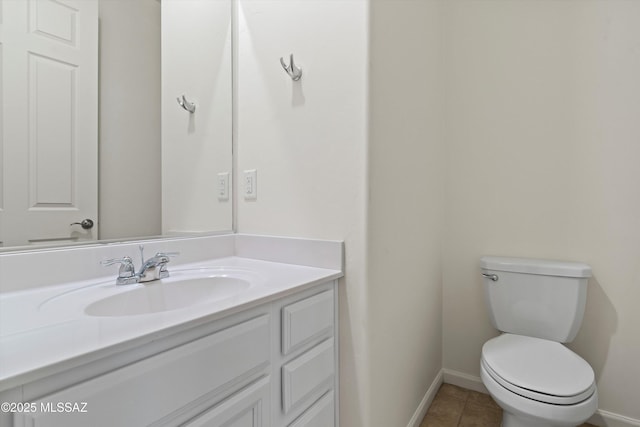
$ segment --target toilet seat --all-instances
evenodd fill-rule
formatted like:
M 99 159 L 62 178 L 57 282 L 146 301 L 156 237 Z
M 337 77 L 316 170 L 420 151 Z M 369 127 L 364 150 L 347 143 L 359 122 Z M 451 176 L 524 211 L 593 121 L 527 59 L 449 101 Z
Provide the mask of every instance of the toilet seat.
M 596 391 L 595 377 L 592 369 L 588 363 L 560 343 L 543 339 L 512 334 L 504 334 L 486 342 L 483 347 L 481 363 L 489 375 L 503 387 L 516 394 L 541 402 L 559 405 L 572 405 L 588 399 Z

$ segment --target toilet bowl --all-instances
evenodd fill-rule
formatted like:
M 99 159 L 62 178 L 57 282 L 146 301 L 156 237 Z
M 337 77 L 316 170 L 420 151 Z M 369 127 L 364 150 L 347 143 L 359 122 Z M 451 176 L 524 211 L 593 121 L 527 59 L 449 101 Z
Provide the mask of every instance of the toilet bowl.
M 594 374 L 588 363 L 560 343 L 537 338 L 508 334 L 504 334 L 486 342 L 483 348 L 481 362 L 481 378 L 486 388 L 503 410 L 503 427 L 545 427 L 576 426 L 587 420 L 597 410 L 598 398 Z
M 502 427 L 575 427 L 587 420 L 597 410 L 598 396 L 593 369 L 586 361 L 562 344 L 574 339 L 581 325 L 586 301 L 587 282 L 592 268 L 582 263 L 499 257 L 482 257 L 481 265 L 485 288 L 485 296 L 492 325 L 503 334 L 484 343 L 480 364 L 482 382 L 503 411 Z

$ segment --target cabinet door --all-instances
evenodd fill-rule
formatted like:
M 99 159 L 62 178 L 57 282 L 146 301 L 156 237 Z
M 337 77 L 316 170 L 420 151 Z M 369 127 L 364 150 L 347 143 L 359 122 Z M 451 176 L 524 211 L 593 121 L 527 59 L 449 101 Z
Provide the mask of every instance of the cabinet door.
M 335 359 L 333 339 L 328 339 L 282 367 L 282 406 L 286 415 L 295 407 L 302 407 L 307 402 L 312 402 L 331 388 L 333 384 L 335 369 L 334 365 Z
M 90 427 L 176 425 L 175 417 L 189 411 L 193 405 L 206 400 L 219 402 L 245 385 L 265 375 L 269 362 L 269 316 L 263 315 L 222 330 L 208 336 L 63 390 L 36 401 L 37 406 L 47 409 L 34 413 L 18 413 L 14 414 L 16 427 Z M 83 412 L 56 411 L 58 402 L 78 403 Z
M 288 427 L 330 427 L 335 425 L 335 415 L 334 394 L 331 390 L 315 403 L 315 404 L 292 423 Z
M 187 423 L 184 427 L 267 427 L 269 424 L 269 378 L 266 377 L 253 384 Z
M 286 306 L 282 310 L 282 354 L 287 355 L 303 347 L 319 341 L 323 338 L 331 335 L 334 327 L 334 295 L 333 288 L 321 293 Z

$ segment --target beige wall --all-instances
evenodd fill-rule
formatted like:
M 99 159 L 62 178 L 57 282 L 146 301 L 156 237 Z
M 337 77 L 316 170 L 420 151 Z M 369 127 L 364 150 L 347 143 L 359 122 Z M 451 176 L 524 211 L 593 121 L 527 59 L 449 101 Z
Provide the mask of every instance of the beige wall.
M 156 0 L 115 1 L 102 0 L 100 4 L 100 64 L 99 203 L 100 239 L 109 239 L 160 234 L 160 63 L 160 3 Z M 140 203 L 140 197 L 144 197 L 144 202 Z
M 640 79 L 640 1 L 487 1 L 451 1 L 446 12 L 445 64 L 448 71 L 446 225 L 444 252 L 444 367 L 478 376 L 481 344 L 493 335 L 484 306 L 478 261 L 482 254 L 524 256 L 585 261 L 593 267 L 584 324 L 572 347 L 594 367 L 598 382 L 601 409 L 640 420 L 640 368 L 640 342 L 638 338 L 640 289 Z
M 433 1 L 372 0 L 371 4 L 369 49 L 370 53 L 369 180 L 367 274 L 370 346 L 370 370 L 372 426 L 389 427 L 406 427 L 442 367 L 442 325 L 441 238 L 443 222 L 443 162 L 441 70 L 439 59 L 440 49 L 440 12 L 438 3 Z

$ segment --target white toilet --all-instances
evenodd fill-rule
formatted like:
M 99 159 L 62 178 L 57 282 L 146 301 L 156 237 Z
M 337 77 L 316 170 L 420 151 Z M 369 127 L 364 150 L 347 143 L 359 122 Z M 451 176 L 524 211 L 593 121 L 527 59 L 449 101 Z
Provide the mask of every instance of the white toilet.
M 591 275 L 591 267 L 582 263 L 499 257 L 483 257 L 480 262 L 484 279 L 485 295 L 493 326 L 504 333 L 484 343 L 482 350 L 481 365 L 481 378 L 486 388 L 503 410 L 502 427 L 576 426 L 587 420 L 597 409 L 598 397 L 593 370 L 587 362 L 560 343 L 572 342 L 580 328 L 585 308 L 588 279 Z

